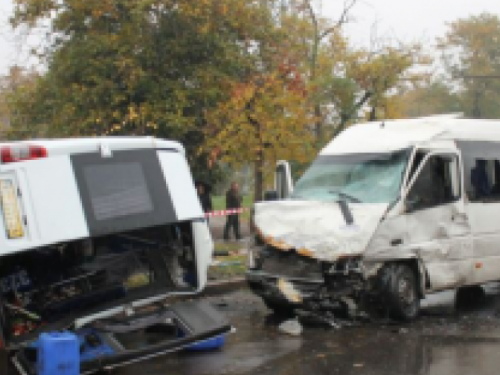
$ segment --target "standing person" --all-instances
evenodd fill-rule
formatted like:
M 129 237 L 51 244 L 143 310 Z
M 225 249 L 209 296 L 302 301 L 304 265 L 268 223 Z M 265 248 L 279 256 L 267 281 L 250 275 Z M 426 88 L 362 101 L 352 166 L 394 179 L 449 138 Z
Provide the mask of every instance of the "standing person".
M 232 181 L 230 189 L 226 192 L 226 209 L 237 209 L 241 208 L 242 198 L 240 193 L 238 184 Z M 226 224 L 224 230 L 224 240 L 229 240 L 229 233 L 231 226 L 233 229 L 236 240 L 240 240 L 241 238 L 239 227 L 239 214 L 237 213 L 226 216 L 227 218 Z
M 198 182 L 197 185 L 197 191 L 200 202 L 204 213 L 207 213 L 212 211 L 212 203 L 209 191 L 205 184 Z M 207 217 L 207 221 L 208 223 L 208 219 Z

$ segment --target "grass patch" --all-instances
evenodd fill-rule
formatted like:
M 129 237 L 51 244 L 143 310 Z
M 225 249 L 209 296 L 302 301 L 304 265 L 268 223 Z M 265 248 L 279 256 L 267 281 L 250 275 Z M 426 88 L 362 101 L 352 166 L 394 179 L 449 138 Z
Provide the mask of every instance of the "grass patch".
M 219 263 L 209 267 L 208 274 L 209 280 L 225 280 L 244 276 L 247 266 L 247 256 L 244 254 L 240 254 L 234 253 L 245 247 L 245 244 L 239 243 L 215 243 L 215 251 L 228 251 L 230 255 L 216 257 L 215 260 Z
M 241 249 L 246 248 L 246 244 L 241 242 L 216 242 L 215 245 L 215 251 L 227 251 L 232 252 L 237 251 Z

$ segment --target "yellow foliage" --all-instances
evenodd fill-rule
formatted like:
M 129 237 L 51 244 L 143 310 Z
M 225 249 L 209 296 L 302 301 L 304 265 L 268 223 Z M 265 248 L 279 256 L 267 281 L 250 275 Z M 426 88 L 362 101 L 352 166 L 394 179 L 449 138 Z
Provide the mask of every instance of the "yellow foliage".
M 231 95 L 228 100 L 221 103 L 213 110 L 206 114 L 208 125 L 206 133 L 206 143 L 201 151 L 203 152 L 216 150 L 220 160 L 234 164 L 250 162 L 265 162 L 269 165 L 273 165 L 276 160 L 283 159 L 295 160 L 304 162 L 314 154 L 314 138 L 311 129 L 314 119 L 305 108 L 305 89 L 299 83 L 292 80 L 287 75 L 279 71 L 256 77 L 244 83 L 231 83 Z

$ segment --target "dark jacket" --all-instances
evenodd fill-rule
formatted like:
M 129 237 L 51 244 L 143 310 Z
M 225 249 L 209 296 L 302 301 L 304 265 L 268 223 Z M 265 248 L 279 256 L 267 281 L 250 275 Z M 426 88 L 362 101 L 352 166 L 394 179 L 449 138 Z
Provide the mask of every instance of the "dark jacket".
M 236 192 L 235 192 L 231 189 L 229 189 L 226 194 L 226 208 L 228 209 L 232 209 L 241 208 L 242 198 L 240 194 Z
M 201 195 L 198 195 L 202 208 L 205 213 L 207 212 L 211 212 L 212 210 L 212 203 L 210 195 L 206 193 L 205 193 Z

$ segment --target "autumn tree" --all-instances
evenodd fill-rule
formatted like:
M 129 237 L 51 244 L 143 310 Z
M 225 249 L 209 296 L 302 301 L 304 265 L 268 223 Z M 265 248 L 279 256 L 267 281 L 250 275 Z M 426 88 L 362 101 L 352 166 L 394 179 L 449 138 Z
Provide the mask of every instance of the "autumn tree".
M 36 89 L 37 83 L 39 79 L 38 73 L 24 69 L 18 66 L 12 66 L 9 70 L 8 74 L 0 78 L 0 138 L 22 138 L 31 133 L 33 129 L 30 129 L 24 115 L 24 112 L 20 110 L 18 101 L 29 102 Z M 10 124 L 17 124 L 18 126 L 14 129 Z
M 49 135 L 60 136 L 107 135 L 152 135 L 178 139 L 186 145 L 189 152 L 197 149 L 204 140 L 204 112 L 226 97 L 226 82 L 248 76 L 257 70 L 256 56 L 249 52 L 254 44 L 272 36 L 273 22 L 269 9 L 262 6 L 261 1 L 233 0 L 204 0 L 200 1 L 180 0 L 60 0 L 16 0 L 16 13 L 13 21 L 16 26 L 33 26 L 50 18 L 53 29 L 45 44 L 50 47 L 36 52 L 46 60 L 47 73 L 42 77 L 32 98 L 28 101 L 19 100 L 19 107 L 33 127 L 49 127 Z M 198 160 L 191 159 L 192 164 L 204 169 L 206 156 L 200 155 Z
M 14 120 L 11 127 L 19 128 L 27 124 L 31 135 L 43 133 L 52 136 L 125 135 L 151 135 L 178 139 L 187 146 L 191 164 L 196 171 L 206 171 L 207 159 L 215 154 L 234 164 L 250 161 L 256 165 L 256 198 L 261 196 L 264 171 L 275 159 L 288 157 L 303 161 L 329 137 L 341 130 L 369 104 L 377 116 L 395 116 L 394 90 L 407 78 L 416 59 L 408 55 L 408 49 L 382 48 L 375 53 L 353 48 L 342 30 L 357 0 L 343 0 L 343 10 L 332 20 L 321 15 L 321 0 L 313 0 L 15 0 L 16 8 L 13 25 L 28 28 L 43 24 L 53 26 L 43 45 L 47 47 L 34 52 L 45 61 L 47 70 L 28 91 L 17 91 L 14 102 L 17 113 L 23 113 L 23 121 Z
M 425 82 L 428 78 L 428 73 L 425 67 L 431 62 L 426 54 L 422 53 L 421 46 L 417 44 L 388 43 L 368 48 L 364 47 L 352 48 L 346 41 L 342 44 L 337 42 L 331 46 L 334 56 L 336 56 L 335 75 L 327 91 L 332 103 L 330 111 L 332 117 L 336 120 L 333 127 L 331 136 L 335 136 L 351 123 L 364 119 L 369 120 L 399 118 L 403 116 L 401 109 L 401 95 L 408 90 Z
M 328 104 L 329 100 L 325 95 L 325 90 L 335 76 L 333 71 L 337 56 L 332 56 L 331 45 L 338 43 L 342 46 L 346 41 L 342 35 L 343 27 L 349 20 L 352 11 L 358 0 L 343 0 L 338 14 L 331 18 L 326 17 L 322 12 L 323 0 L 290 0 L 280 2 L 281 7 L 275 22 L 283 36 L 279 41 L 281 53 L 300 70 L 309 87 L 308 98 L 308 104 L 316 120 L 315 127 L 316 139 L 319 145 L 325 140 L 324 127 L 328 125 L 328 119 L 324 106 Z
M 236 166 L 250 162 L 254 163 L 255 178 L 254 195 L 256 202 L 262 199 L 265 166 L 274 171 L 275 162 L 280 159 L 290 159 L 303 161 L 311 157 L 314 150 L 313 118 L 305 101 L 307 91 L 300 76 L 291 66 L 282 66 L 277 71 L 256 75 L 245 81 L 231 84 L 231 94 L 227 101 L 222 102 L 212 111 L 207 114 L 207 142 L 205 147 L 212 151 L 212 158 Z
M 403 117 L 411 118 L 451 113 L 458 113 L 462 112 L 461 100 L 458 94 L 452 91 L 447 83 L 440 77 L 435 77 L 426 84 L 422 84 L 412 89 L 405 92 L 400 95 L 400 110 Z
M 448 78 L 453 84 L 449 85 L 450 91 L 456 91 L 460 97 L 462 107 L 467 115 L 478 118 L 485 117 L 496 118 L 500 117 L 500 108 L 498 104 L 500 97 L 500 19 L 497 15 L 485 13 L 452 22 L 446 35 L 439 40 L 439 46 L 442 53 L 442 59 Z

